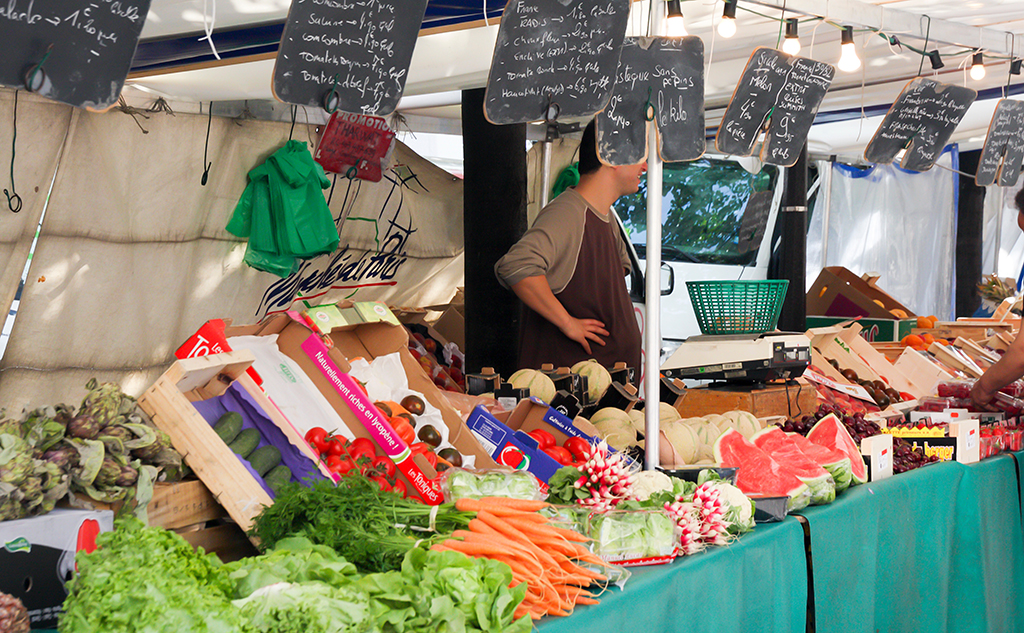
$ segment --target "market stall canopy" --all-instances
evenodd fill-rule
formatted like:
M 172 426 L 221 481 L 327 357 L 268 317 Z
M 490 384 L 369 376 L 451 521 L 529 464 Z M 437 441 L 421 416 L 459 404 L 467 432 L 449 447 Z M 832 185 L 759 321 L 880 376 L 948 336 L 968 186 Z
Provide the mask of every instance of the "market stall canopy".
M 834 64 L 840 59 L 841 25 L 853 26 L 854 46 L 862 64 L 855 72 L 838 72 L 820 108 L 810 139 L 812 151 L 860 153 L 887 110 L 909 81 L 920 74 L 944 83 L 968 85 L 980 94 L 951 140 L 980 147 L 996 104 L 1009 80 L 1009 96 L 1019 92 L 1022 77 L 1008 74 L 1011 58 L 1024 52 L 1024 4 L 1016 0 L 959 1 L 955 0 L 833 0 L 827 3 L 804 0 L 738 0 L 734 36 L 725 39 L 716 28 L 723 22 L 723 2 L 681 2 L 687 32 L 704 40 L 707 71 L 705 87 L 706 123 L 713 134 L 753 49 L 761 46 L 776 47 L 782 42 L 784 20 L 796 17 L 802 56 Z M 153 0 L 128 82 L 130 96 L 192 101 L 270 100 L 274 58 L 289 5 L 288 0 Z M 399 112 L 458 119 L 460 90 L 485 86 L 504 2 L 500 0 L 430 0 L 414 54 Z M 627 36 L 646 36 L 652 2 L 633 2 Z M 987 74 L 981 81 L 967 77 L 976 49 L 982 50 Z M 204 37 L 212 31 L 212 43 Z

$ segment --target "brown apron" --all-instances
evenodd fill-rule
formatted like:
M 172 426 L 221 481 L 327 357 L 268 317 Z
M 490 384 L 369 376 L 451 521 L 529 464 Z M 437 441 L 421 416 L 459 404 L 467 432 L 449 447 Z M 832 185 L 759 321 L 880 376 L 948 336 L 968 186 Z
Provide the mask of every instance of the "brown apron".
M 636 376 L 641 374 L 641 337 L 630 298 L 625 287 L 624 272 L 618 249 L 618 227 L 614 221 L 604 222 L 588 209 L 586 215 L 583 239 L 573 276 L 565 288 L 555 295 L 570 315 L 578 319 L 591 318 L 603 322 L 610 335 L 602 338 L 605 342 L 604 346 L 591 341 L 592 354 L 588 354 L 581 345 L 565 336 L 557 327 L 528 307 L 524 307 L 520 339 L 519 368 L 538 368 L 544 363 L 552 363 L 555 367 L 570 366 L 580 361 L 592 358 L 609 368 L 620 360 L 637 369 Z

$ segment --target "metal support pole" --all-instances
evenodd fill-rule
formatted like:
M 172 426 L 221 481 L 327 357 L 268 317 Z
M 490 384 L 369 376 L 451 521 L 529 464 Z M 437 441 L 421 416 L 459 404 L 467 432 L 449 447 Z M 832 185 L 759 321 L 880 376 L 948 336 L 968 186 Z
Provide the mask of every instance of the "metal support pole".
M 542 168 L 540 204 L 541 209 L 547 206 L 549 202 L 551 189 L 551 139 L 545 139 L 542 144 L 541 149 Z
M 827 265 L 829 226 L 831 212 L 832 182 L 834 166 L 834 161 L 829 161 L 822 179 L 822 183 L 819 189 L 819 195 L 824 194 L 823 215 L 821 266 L 824 269 Z

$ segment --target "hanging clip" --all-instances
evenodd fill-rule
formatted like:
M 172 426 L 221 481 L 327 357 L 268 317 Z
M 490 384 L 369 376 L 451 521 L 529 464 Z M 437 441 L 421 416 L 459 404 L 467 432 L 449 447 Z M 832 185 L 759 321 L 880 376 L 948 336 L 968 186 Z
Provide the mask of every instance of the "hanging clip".
M 552 100 L 550 92 L 547 97 L 547 104 L 545 108 L 544 119 L 546 124 L 545 137 L 545 142 L 549 143 L 559 136 L 557 124 L 557 119 L 560 113 L 560 106 Z
M 345 176 L 349 181 L 356 179 L 358 175 L 358 171 L 356 166 L 351 166 L 345 171 Z
M 10 211 L 17 214 L 22 208 L 22 198 L 15 192 L 14 174 L 17 128 L 17 118 L 18 92 L 16 89 L 15 94 L 13 116 L 12 153 L 11 160 L 10 173 L 11 188 L 9 192 L 6 188 L 2 191 L 6 197 Z
M 648 95 L 647 100 L 644 107 L 644 114 L 646 122 L 652 122 L 655 118 L 657 113 L 656 108 L 651 99 L 652 93 L 652 88 L 650 85 L 648 88 Z
M 51 53 L 54 45 L 51 43 L 48 47 L 42 59 L 27 71 L 24 78 L 26 90 L 36 93 L 45 86 L 48 82 L 46 73 L 43 67 Z
M 340 104 L 340 94 L 337 89 L 338 84 L 338 80 L 340 73 L 336 73 L 333 78 L 332 87 L 324 96 L 322 106 L 328 114 L 333 114 L 337 111 Z

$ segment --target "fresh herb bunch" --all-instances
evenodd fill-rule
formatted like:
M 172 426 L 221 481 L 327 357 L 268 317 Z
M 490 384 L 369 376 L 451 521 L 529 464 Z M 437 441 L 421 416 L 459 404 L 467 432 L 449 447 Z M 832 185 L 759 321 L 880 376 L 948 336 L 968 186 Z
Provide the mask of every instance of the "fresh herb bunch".
M 389 492 L 382 492 L 374 482 L 360 475 L 351 475 L 341 479 L 336 486 L 330 481 L 318 481 L 311 488 L 292 484 L 283 488 L 272 505 L 255 518 L 250 535 L 258 538 L 263 551 L 273 548 L 278 541 L 293 535 L 304 536 L 316 544 L 328 545 L 363 572 L 399 570 L 405 553 L 417 546 L 429 547 L 435 537 L 446 536 L 456 529 L 465 528 L 476 513 L 456 511 L 454 504 L 443 504 L 436 509 Z

